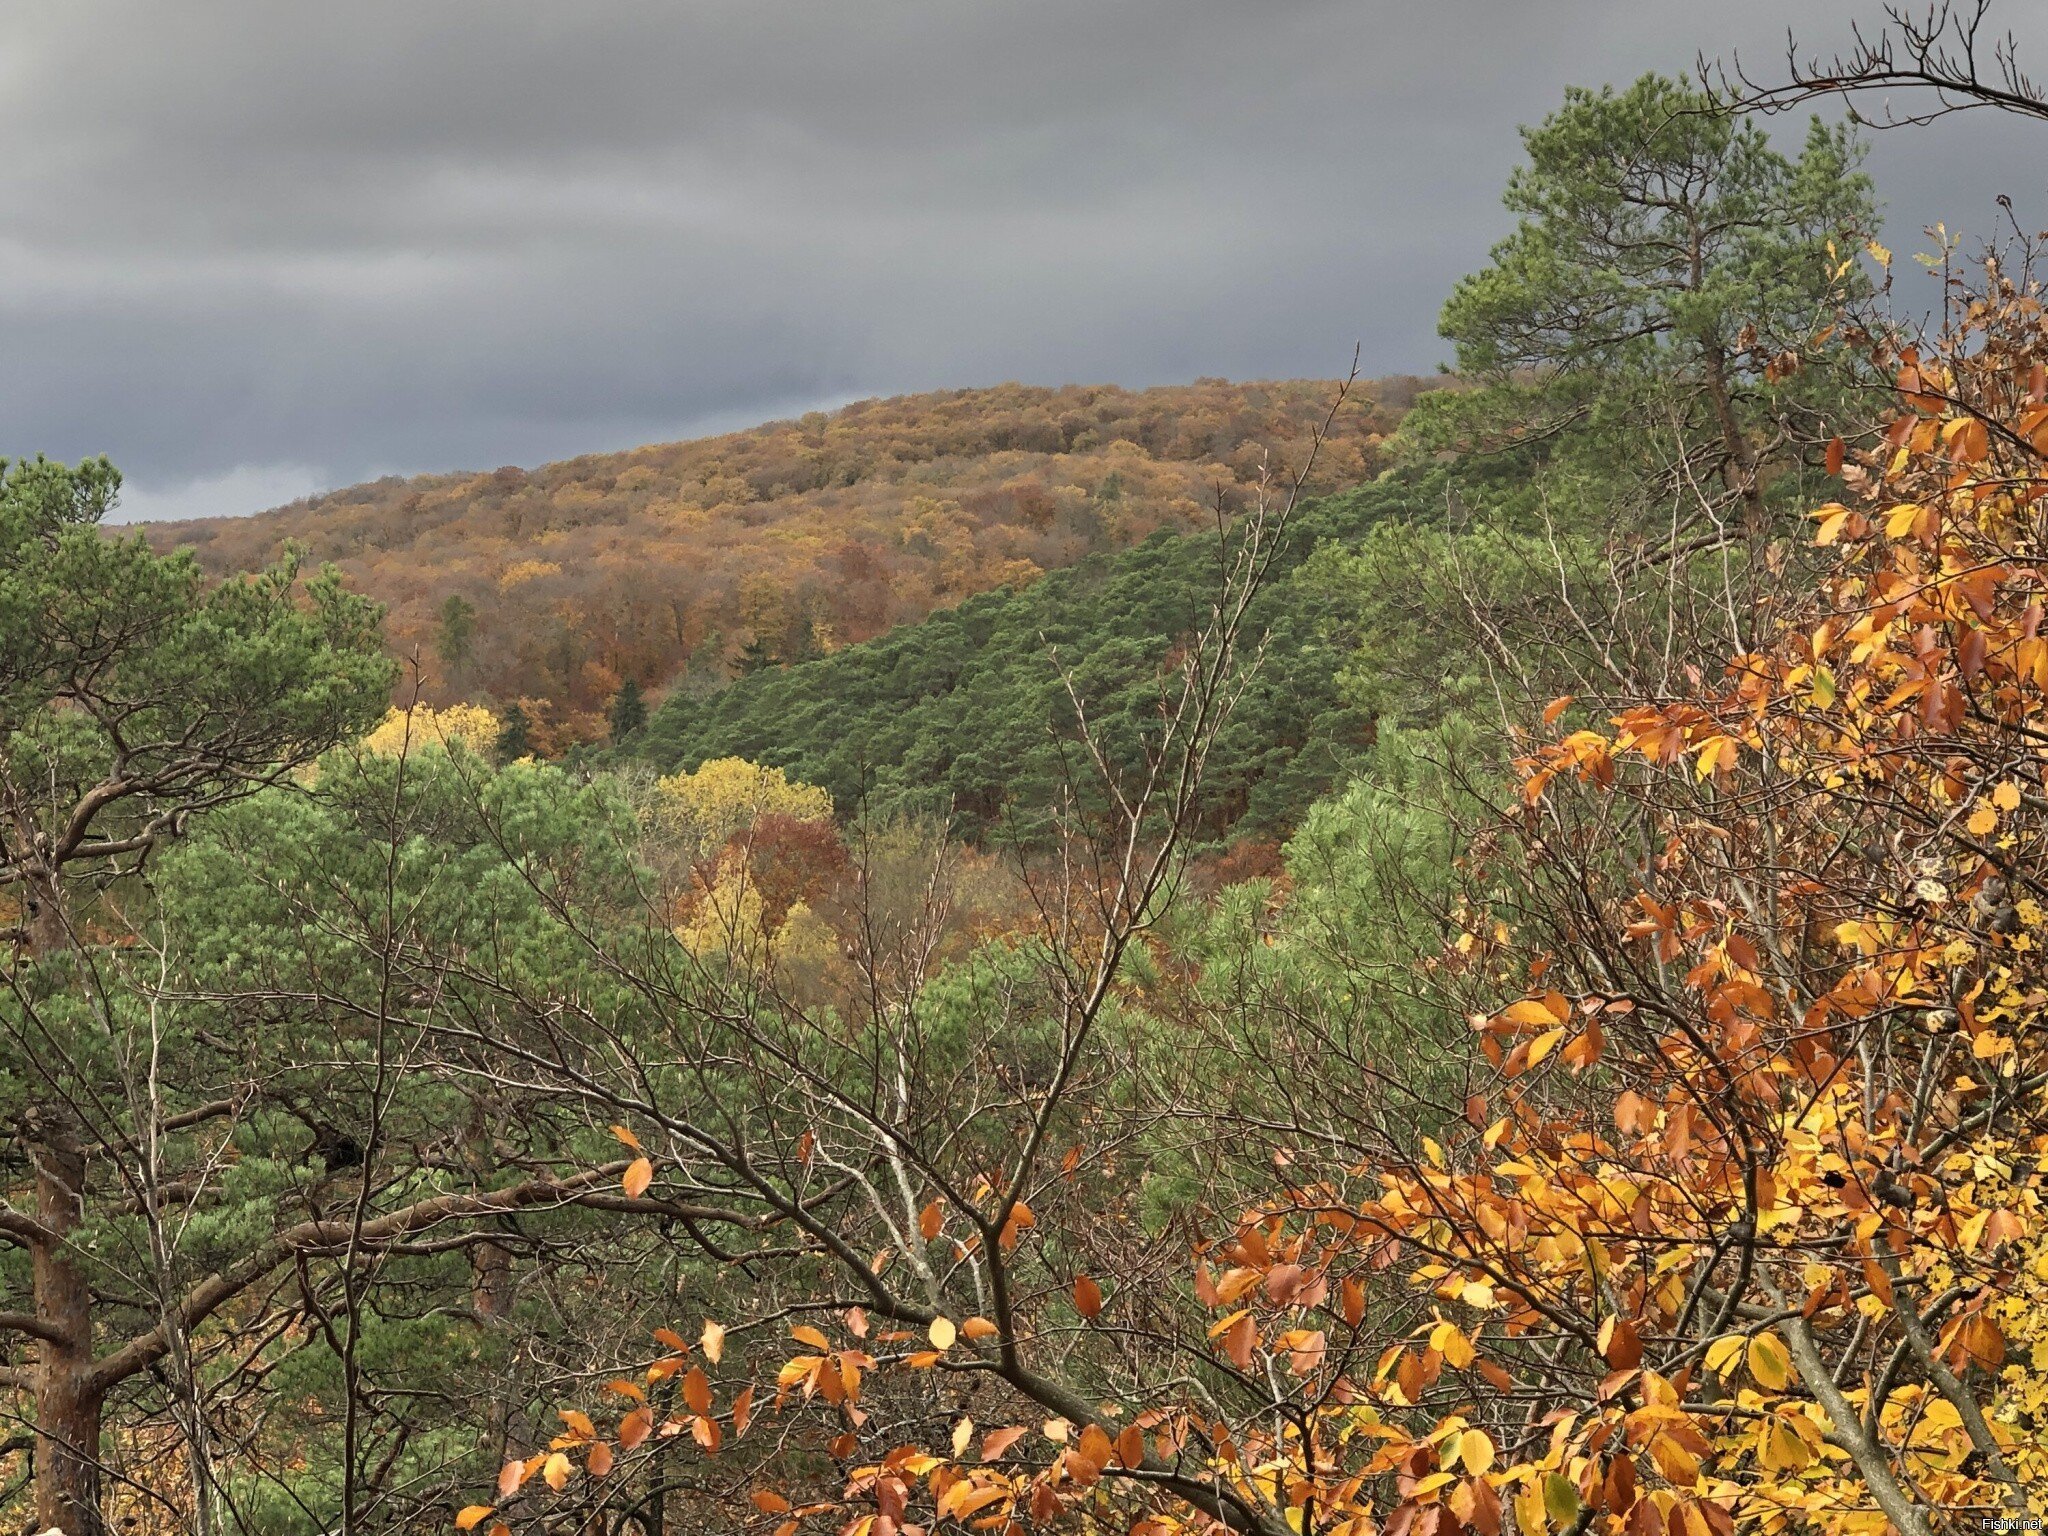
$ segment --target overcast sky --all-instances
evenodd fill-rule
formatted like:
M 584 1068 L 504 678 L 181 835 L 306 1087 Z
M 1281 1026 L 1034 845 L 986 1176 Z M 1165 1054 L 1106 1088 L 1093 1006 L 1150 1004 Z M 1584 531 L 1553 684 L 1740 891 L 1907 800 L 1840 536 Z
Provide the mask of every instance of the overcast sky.
M 0 453 L 111 454 L 128 474 L 131 517 L 246 511 L 382 473 L 520 464 L 734 427 L 867 395 L 1000 382 L 1120 382 L 1339 374 L 1359 342 L 1367 372 L 1427 371 L 1445 356 L 1433 324 L 1443 294 L 1506 229 L 1497 194 L 1518 152 L 1515 128 L 1552 110 L 1566 84 L 1617 81 L 1733 50 L 1775 75 L 1788 22 L 1812 45 L 1837 45 L 1875 0 L 489 0 L 301 5 L 262 0 L 11 6 L 0 44 Z M 1899 245 L 1930 220 L 1987 230 L 2005 191 L 2031 227 L 2048 226 L 2048 131 L 1985 115 L 1879 139 L 1871 158 Z

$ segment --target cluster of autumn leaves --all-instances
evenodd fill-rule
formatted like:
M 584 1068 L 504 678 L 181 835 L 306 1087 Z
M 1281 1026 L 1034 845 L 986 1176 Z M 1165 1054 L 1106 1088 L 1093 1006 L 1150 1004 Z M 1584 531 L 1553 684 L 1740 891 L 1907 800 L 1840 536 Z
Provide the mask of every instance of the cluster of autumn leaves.
M 1477 894 L 1445 955 L 1464 967 L 1517 954 L 1527 993 L 1473 1016 L 1464 1111 L 1402 1158 L 1293 1164 L 1286 1183 L 1200 1248 L 1187 1284 L 1206 1322 L 1206 1383 L 1165 1371 L 1151 1399 L 1092 1403 L 1089 1419 L 1039 1414 L 1021 1389 L 1013 1422 L 982 1431 L 964 1417 L 937 1443 L 875 1447 L 862 1433 L 861 1392 L 874 1373 L 991 1368 L 1031 1342 L 981 1316 L 878 1328 L 858 1309 L 792 1330 L 801 1351 L 772 1360 L 777 1412 L 831 1415 L 841 1487 L 804 1503 L 779 1492 L 777 1456 L 762 1455 L 752 1506 L 787 1536 L 808 1519 L 851 1536 L 912 1536 L 941 1523 L 1011 1533 L 1032 1526 L 1383 1536 L 1728 1536 L 1743 1531 L 1924 1532 L 2048 1512 L 2048 1218 L 2048 1045 L 2042 845 L 2048 736 L 2048 328 L 2036 299 L 1996 273 L 1940 346 L 1894 355 L 1900 407 L 1880 437 L 1826 451 L 1849 499 L 1820 509 L 1812 578 L 1759 617 L 1749 647 L 1684 699 L 1557 700 L 1521 763 L 1521 800 L 1504 818 L 1573 943 L 1525 950 Z M 645 1383 L 620 1382 L 619 1451 L 685 1435 L 712 1451 L 754 1419 L 750 1389 L 714 1414 L 710 1379 L 673 1334 Z M 623 1460 L 582 1414 L 565 1413 L 566 1434 L 504 1470 L 500 1504 L 465 1509 L 458 1524 L 503 1531 L 524 1485 L 623 1475 Z M 1648 859 L 1610 857 L 1573 835 L 1625 802 L 1650 831 Z M 1060 1303 L 1097 1331 L 1116 1323 L 1123 1285 L 1081 1276 Z M 657 1426 L 647 1391 L 681 1372 L 681 1407 Z M 1176 1493 L 1192 1477 L 1218 1493 L 1207 1509 Z M 708 1323 L 698 1353 L 717 1366 L 725 1336 Z

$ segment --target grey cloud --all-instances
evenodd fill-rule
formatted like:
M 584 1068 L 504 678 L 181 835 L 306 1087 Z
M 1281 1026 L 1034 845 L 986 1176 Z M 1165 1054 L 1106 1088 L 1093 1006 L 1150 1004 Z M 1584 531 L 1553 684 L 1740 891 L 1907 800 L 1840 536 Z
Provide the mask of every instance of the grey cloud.
M 1331 374 L 1361 342 L 1368 371 L 1427 370 L 1441 355 L 1433 318 L 1443 293 L 1505 229 L 1497 192 L 1518 151 L 1514 128 L 1552 109 L 1567 83 L 1618 80 L 1735 48 L 1775 69 L 1787 24 L 1816 45 L 1838 42 L 1873 5 L 1841 0 L 1043 0 L 624 0 L 362 3 L 324 9 L 226 0 L 67 4 L 16 12 L 0 45 L 0 327 L 1 451 L 111 452 L 137 486 L 137 510 L 197 505 L 380 472 L 524 462 L 719 427 L 862 394 L 991 382 Z M 1878 141 L 1872 160 L 1902 242 L 1925 221 L 1985 229 L 2001 190 L 2044 224 L 2042 129 L 1984 118 Z

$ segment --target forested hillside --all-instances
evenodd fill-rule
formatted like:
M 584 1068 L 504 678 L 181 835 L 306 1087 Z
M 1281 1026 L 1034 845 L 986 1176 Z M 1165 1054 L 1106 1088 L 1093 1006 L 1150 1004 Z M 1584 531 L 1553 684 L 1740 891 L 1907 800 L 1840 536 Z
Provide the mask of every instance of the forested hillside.
M 621 686 L 709 691 L 737 673 L 828 654 L 997 586 L 1021 584 L 1097 552 L 1129 547 L 1164 527 L 1187 531 L 1239 510 L 1262 475 L 1287 476 L 1331 405 L 1333 382 L 1238 384 L 1215 380 L 1147 390 L 1004 386 L 870 401 L 719 437 L 579 458 L 534 469 L 385 480 L 327 494 L 258 516 L 166 524 L 148 531 L 158 549 L 191 549 L 214 575 L 260 569 L 293 540 L 387 607 L 386 638 L 397 656 L 423 660 L 426 699 L 526 700 L 538 744 L 559 747 L 604 734 L 604 710 Z M 1395 380 L 1357 392 L 1318 455 L 1317 486 L 1354 484 L 1376 465 L 1375 447 L 1413 395 L 1417 380 Z
M 841 813 L 937 815 L 980 839 L 1014 813 L 1029 819 L 1056 802 L 1080 768 L 1071 750 L 1075 715 L 1062 670 L 1127 773 L 1142 767 L 1141 741 L 1158 714 L 1165 669 L 1178 645 L 1207 621 L 1217 588 L 1216 541 L 1162 529 L 1133 550 L 1091 558 L 1024 587 L 993 592 L 823 659 L 741 678 L 719 693 L 673 695 L 625 750 L 665 772 L 694 769 L 707 759 L 736 756 L 774 765 L 830 791 Z M 1344 699 L 1338 680 L 1352 643 L 1341 608 L 1320 586 L 1294 579 L 1304 559 L 1322 543 L 1352 544 L 1387 513 L 1412 510 L 1419 498 L 1411 483 L 1402 480 L 1323 499 L 1300 508 L 1286 529 L 1270 579 L 1251 612 L 1266 645 L 1208 765 L 1197 822 L 1198 835 L 1215 839 L 1236 828 L 1253 837 L 1283 838 L 1315 799 L 1342 780 L 1371 736 L 1371 719 Z

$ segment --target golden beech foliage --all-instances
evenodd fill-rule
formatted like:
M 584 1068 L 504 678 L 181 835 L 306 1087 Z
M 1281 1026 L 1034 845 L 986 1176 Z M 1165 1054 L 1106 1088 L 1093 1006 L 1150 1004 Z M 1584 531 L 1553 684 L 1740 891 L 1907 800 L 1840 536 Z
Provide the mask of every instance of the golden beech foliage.
M 831 822 L 834 808 L 829 791 L 788 777 L 783 770 L 732 757 L 708 760 L 697 768 L 658 779 L 650 819 L 657 834 L 676 839 L 693 859 L 713 854 L 765 817 L 780 816 L 799 822 Z
M 855 1309 L 794 1326 L 789 1349 L 748 1343 L 774 1411 L 829 1414 L 844 1485 L 820 1497 L 758 1486 L 751 1507 L 781 1536 L 807 1522 L 851 1536 L 914 1536 L 941 1524 L 1012 1533 L 1034 1527 L 1350 1536 L 1732 1536 L 1733 1532 L 1926 1533 L 2048 1514 L 2048 1101 L 2048 786 L 2048 328 L 2037 300 L 1993 272 L 1952 335 L 1895 357 L 1900 408 L 1879 440 L 1830 453 L 1855 499 L 1816 511 L 1819 571 L 1761 616 L 1751 648 L 1684 696 L 1599 709 L 1559 700 L 1521 761 L 1522 793 L 1476 866 L 1462 928 L 1428 966 L 1506 990 L 1472 1015 L 1467 1097 L 1411 1153 L 1361 1163 L 1299 1155 L 1272 1196 L 1228 1220 L 1193 1258 L 1201 1362 L 1130 1379 L 1201 1386 L 1054 1389 L 1023 1361 L 1035 1335 L 1081 1316 L 1086 1333 L 1128 1325 L 1126 1276 L 1081 1277 L 1006 1323 L 907 1306 L 886 1322 Z M 959 1420 L 928 1444 L 876 1445 L 859 1433 L 876 1376 L 996 1377 L 1018 1390 L 999 1424 Z M 732 1349 L 714 1384 L 670 1333 L 646 1383 L 692 1372 L 682 1408 L 652 1426 L 633 1383 L 616 1439 L 687 1436 L 708 1452 L 748 1431 L 758 1391 Z M 569 1435 L 507 1467 L 501 1493 L 528 1481 L 595 1442 L 572 1421 Z M 976 1217 L 1005 1254 L 1035 1218 L 1020 1204 Z M 1490 906 L 1489 858 L 1538 895 Z M 935 1203 L 918 1222 L 925 1240 L 941 1239 L 947 1212 Z
M 375 755 L 393 757 L 431 745 L 449 746 L 458 742 L 473 752 L 490 753 L 504 728 L 494 711 L 474 704 L 457 704 L 441 709 L 417 704 L 409 708 L 394 707 L 360 743 L 363 750 Z

